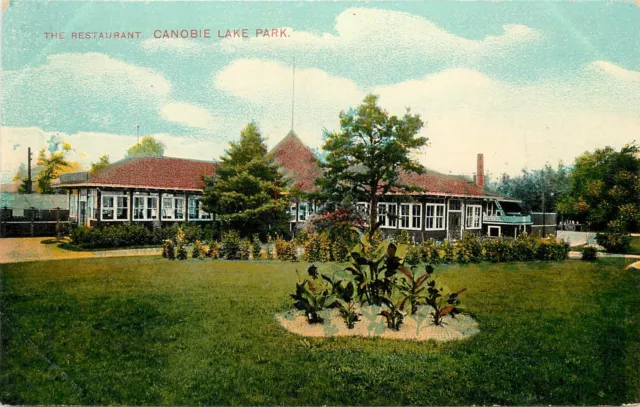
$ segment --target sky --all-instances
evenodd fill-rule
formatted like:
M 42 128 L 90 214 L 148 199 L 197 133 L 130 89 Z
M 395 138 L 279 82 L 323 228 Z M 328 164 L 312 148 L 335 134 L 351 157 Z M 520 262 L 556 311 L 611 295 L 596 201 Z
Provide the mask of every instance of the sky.
M 256 122 L 271 148 L 292 129 L 311 147 L 321 149 L 325 132 L 339 130 L 339 113 L 359 104 L 369 92 L 379 95 L 380 105 L 392 114 L 418 113 L 426 124 L 421 134 L 429 138 L 429 145 L 414 155 L 426 167 L 446 173 L 472 175 L 477 154 L 483 152 L 488 175 L 517 174 L 524 168 L 534 169 L 561 161 L 569 165 L 579 154 L 609 145 L 616 148 L 640 138 L 640 5 L 635 2 L 586 1 L 447 2 L 223 2 L 35 1 L 3 0 L 1 54 L 0 182 L 8 182 L 26 159 L 27 146 L 36 151 L 51 144 L 52 140 L 69 142 L 74 150 L 70 158 L 87 166 L 105 152 L 114 161 L 122 158 L 138 135 L 152 135 L 166 144 L 166 156 L 217 160 L 248 122 Z M 156 39 L 154 33 L 170 30 L 210 29 L 210 38 Z M 72 39 L 73 33 L 110 32 L 140 32 L 136 39 Z M 228 30 L 246 30 L 248 38 L 218 38 Z M 277 29 L 278 37 L 256 36 L 256 31 Z M 64 32 L 64 39 L 45 37 L 47 32 Z

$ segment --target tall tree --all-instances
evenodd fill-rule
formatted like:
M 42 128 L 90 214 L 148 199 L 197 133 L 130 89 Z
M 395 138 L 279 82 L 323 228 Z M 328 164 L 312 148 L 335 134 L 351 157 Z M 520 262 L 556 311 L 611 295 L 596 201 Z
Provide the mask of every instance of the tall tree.
M 377 219 L 377 203 L 384 200 L 391 192 L 404 193 L 419 190 L 402 182 L 400 176 L 401 172 L 412 173 L 424 173 L 424 167 L 412 158 L 411 154 L 427 144 L 428 138 L 417 136 L 424 124 L 418 115 L 412 115 L 408 110 L 402 118 L 389 114 L 377 104 L 378 99 L 377 95 L 368 95 L 357 109 L 340 113 L 340 132 L 326 133 L 324 146 L 325 156 L 322 165 L 326 170 L 318 183 L 326 197 L 334 202 L 360 200 L 370 203 L 370 215 L 371 235 L 378 228 Z
M 71 146 L 67 143 L 61 142 L 61 148 L 47 149 L 43 148 L 40 150 L 37 163 L 41 168 L 37 175 L 36 183 L 38 192 L 44 194 L 50 194 L 55 192 L 51 182 L 60 175 L 64 169 L 70 167 L 71 165 L 66 158 L 67 153 L 71 150 Z
M 108 154 L 105 154 L 100 157 L 99 158 L 97 162 L 93 163 L 91 163 L 91 166 L 89 171 L 91 175 L 94 175 L 98 173 L 108 166 L 110 165 L 110 161 L 109 156 Z
M 278 167 L 267 153 L 267 147 L 255 123 L 250 123 L 241 132 L 240 141 L 231 143 L 213 177 L 208 178 L 202 201 L 205 210 L 216 215 L 225 228 L 235 229 L 246 235 L 257 233 L 264 237 L 269 232 L 280 233 L 286 230 L 289 218 L 287 213 L 288 203 L 280 193 L 288 190 L 289 183 L 282 175 Z
M 151 136 L 144 136 L 140 142 L 132 146 L 128 149 L 126 153 L 126 157 L 143 156 L 164 156 L 165 146 L 163 142 L 158 141 Z
M 560 162 L 556 169 L 547 164 L 543 169 L 535 170 L 523 170 L 519 176 L 512 177 L 504 173 L 498 181 L 487 185 L 492 189 L 501 194 L 522 200 L 523 204 L 523 209 L 526 211 L 543 212 L 543 192 L 545 197 L 544 202 L 544 211 L 556 211 L 557 201 L 569 192 L 569 184 L 570 168 Z
M 589 223 L 592 229 L 597 231 L 606 230 L 622 233 L 640 230 L 640 147 L 634 143 L 624 146 L 619 152 L 610 147 L 598 149 L 591 153 L 587 152 L 576 158 L 571 178 L 570 193 L 557 205 L 561 213 L 581 217 Z

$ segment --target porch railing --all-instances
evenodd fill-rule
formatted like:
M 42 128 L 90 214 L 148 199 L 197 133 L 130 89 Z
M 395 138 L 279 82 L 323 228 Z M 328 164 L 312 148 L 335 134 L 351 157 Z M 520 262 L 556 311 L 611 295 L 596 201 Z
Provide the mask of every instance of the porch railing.
M 519 225 L 532 224 L 531 216 L 527 215 L 525 216 L 503 215 L 486 215 L 486 213 L 483 217 L 483 223 L 498 223 Z

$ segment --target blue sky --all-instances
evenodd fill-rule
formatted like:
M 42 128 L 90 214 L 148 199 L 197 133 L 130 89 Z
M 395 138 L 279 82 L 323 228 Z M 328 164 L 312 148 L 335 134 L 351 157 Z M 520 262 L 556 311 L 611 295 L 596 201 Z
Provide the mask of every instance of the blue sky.
M 272 147 L 291 128 L 292 62 L 295 57 L 296 73 L 294 129 L 310 146 L 321 147 L 323 129 L 336 130 L 339 111 L 357 105 L 368 92 L 379 94 L 382 106 L 399 115 L 408 106 L 428 123 L 424 131 L 431 145 L 416 156 L 424 165 L 445 172 L 471 174 L 476 153 L 484 152 L 487 170 L 492 174 L 517 173 L 522 167 L 535 168 L 562 160 L 570 163 L 578 153 L 607 145 L 619 147 L 640 137 L 640 7 L 631 2 L 334 2 L 46 2 L 11 0 L 2 15 L 2 125 L 0 166 L 5 178 L 14 173 L 29 146 L 36 150 L 45 146 L 52 134 L 75 147 L 75 158 L 87 164 L 105 152 L 114 160 L 122 157 L 127 147 L 135 142 L 137 124 L 141 133 L 153 135 L 167 144 L 167 155 L 203 159 L 216 159 L 245 124 L 255 119 Z M 252 38 L 256 28 L 286 28 L 288 38 L 217 39 L 217 30 L 246 28 Z M 154 29 L 211 29 L 212 39 L 155 40 Z M 140 40 L 72 40 L 71 32 L 141 31 Z M 46 40 L 44 31 L 66 32 L 66 40 Z

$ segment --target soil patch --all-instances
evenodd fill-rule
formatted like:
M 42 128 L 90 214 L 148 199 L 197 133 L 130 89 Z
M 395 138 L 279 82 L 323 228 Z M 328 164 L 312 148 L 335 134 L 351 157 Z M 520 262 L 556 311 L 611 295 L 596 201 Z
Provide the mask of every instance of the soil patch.
M 306 317 L 302 311 L 294 310 L 276 314 L 276 319 L 283 328 L 293 333 L 304 336 L 315 337 L 351 336 L 368 337 L 379 337 L 393 339 L 427 341 L 425 340 L 446 341 L 463 339 L 474 335 L 479 332 L 478 324 L 473 318 L 467 315 L 458 315 L 454 318 L 445 315 L 442 326 L 434 326 L 433 317 L 429 315 L 432 310 L 428 307 L 421 307 L 415 315 L 406 315 L 399 331 L 395 331 L 388 328 L 384 317 L 378 315 L 382 308 L 373 306 L 365 306 L 360 311 L 361 317 L 353 329 L 348 329 L 337 309 L 323 310 L 319 314 L 324 320 L 324 324 L 309 324 Z

